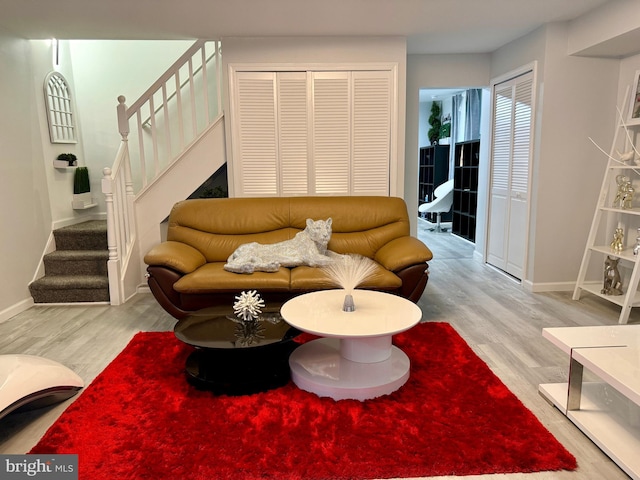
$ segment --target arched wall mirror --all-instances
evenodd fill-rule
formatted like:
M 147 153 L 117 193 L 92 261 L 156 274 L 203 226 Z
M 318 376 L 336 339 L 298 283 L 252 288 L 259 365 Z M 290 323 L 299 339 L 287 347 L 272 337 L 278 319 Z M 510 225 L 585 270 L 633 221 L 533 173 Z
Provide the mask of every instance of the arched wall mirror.
M 70 88 L 67 81 L 63 75 L 55 71 L 50 73 L 45 77 L 44 88 L 50 138 L 51 143 L 77 143 L 76 129 Z

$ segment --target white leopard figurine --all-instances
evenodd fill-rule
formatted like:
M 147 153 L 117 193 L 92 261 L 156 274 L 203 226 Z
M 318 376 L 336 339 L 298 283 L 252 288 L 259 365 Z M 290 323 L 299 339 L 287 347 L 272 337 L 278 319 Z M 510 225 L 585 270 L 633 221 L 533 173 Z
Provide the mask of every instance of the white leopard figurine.
M 332 218 L 325 220 L 317 220 L 307 219 L 305 229 L 295 235 L 293 239 L 271 244 L 261 244 L 254 242 L 242 245 L 235 250 L 229 257 L 224 267 L 225 270 L 235 273 L 253 273 L 254 271 L 275 272 L 281 267 L 293 267 L 303 265 L 314 267 L 326 266 L 331 260 L 327 253 L 327 245 L 331 235 Z

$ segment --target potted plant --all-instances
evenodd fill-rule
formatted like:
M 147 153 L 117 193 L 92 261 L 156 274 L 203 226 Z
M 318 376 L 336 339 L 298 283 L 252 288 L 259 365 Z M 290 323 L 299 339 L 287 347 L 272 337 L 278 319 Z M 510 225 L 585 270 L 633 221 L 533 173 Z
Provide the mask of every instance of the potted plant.
M 75 169 L 74 180 L 74 195 L 72 204 L 74 209 L 81 209 L 86 208 L 92 204 L 92 199 L 90 191 L 90 183 L 88 169 L 87 167 L 79 167 Z
M 437 145 L 440 137 L 441 123 L 441 110 L 440 106 L 438 102 L 433 102 L 431 108 L 431 114 L 428 119 L 429 121 L 430 127 L 428 131 L 428 137 L 432 145 Z

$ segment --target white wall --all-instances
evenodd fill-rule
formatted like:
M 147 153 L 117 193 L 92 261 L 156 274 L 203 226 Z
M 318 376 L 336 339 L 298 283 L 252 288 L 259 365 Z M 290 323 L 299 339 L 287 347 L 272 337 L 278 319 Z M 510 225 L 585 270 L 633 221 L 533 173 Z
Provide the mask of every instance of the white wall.
M 431 107 L 433 102 L 431 101 L 424 101 L 419 103 L 418 136 L 418 148 L 429 146 L 430 145 L 430 141 L 428 137 L 429 123 L 429 119 Z
M 613 2 L 607 2 L 569 23 L 568 54 L 580 53 L 592 55 L 596 55 L 601 52 L 614 50 L 619 55 L 625 57 L 632 56 L 640 52 L 640 3 L 636 0 L 617 0 Z
M 0 168 L 0 222 L 2 229 L 0 236 L 0 247 L 2 287 L 0 291 L 0 322 L 31 306 L 32 300 L 27 287 L 31 281 L 48 238 L 51 226 L 51 216 L 47 178 L 45 163 L 41 138 L 46 133 L 41 130 L 39 119 L 40 112 L 38 99 L 43 98 L 42 78 L 37 71 L 51 67 L 51 56 L 44 60 L 36 55 L 32 58 L 32 46 L 29 41 L 14 38 L 0 30 L 0 85 L 4 94 L 0 98 Z
M 68 42 L 72 64 L 78 112 L 82 127 L 82 134 L 84 145 L 84 162 L 89 168 L 92 191 L 99 201 L 98 211 L 104 212 L 104 201 L 101 191 L 102 169 L 113 164 L 120 142 L 118 130 L 116 110 L 118 96 L 124 95 L 129 106 L 142 95 L 158 78 L 174 62 L 192 45 L 194 41 L 134 41 L 74 40 Z
M 632 85 L 636 71 L 640 70 L 640 54 L 626 58 L 620 62 L 618 89 L 618 103 L 622 103 L 627 86 L 631 93 L 632 89 Z M 625 108 L 628 106 L 624 104 Z
M 619 60 L 568 56 L 564 54 L 567 41 L 567 30 L 563 24 L 551 24 L 548 29 L 544 82 L 544 101 L 538 177 L 539 183 L 537 205 L 536 232 L 533 282 L 538 289 L 545 289 L 546 284 L 553 288 L 554 284 L 566 282 L 569 289 L 576 280 L 608 159 L 596 149 L 588 138 L 592 138 L 607 150 L 613 137 L 616 123 L 616 104 Z M 562 232 L 562 240 L 569 248 L 561 248 L 556 232 Z
M 75 105 L 76 94 L 74 88 L 74 80 L 68 46 L 67 42 L 59 42 L 57 64 L 53 62 L 54 48 L 50 40 L 35 40 L 30 42 L 31 52 L 31 61 L 34 77 L 34 98 L 38 113 L 37 120 L 39 124 L 41 145 L 44 157 L 44 171 L 46 175 L 49 192 L 49 204 L 51 211 L 52 227 L 56 228 L 75 223 L 91 217 L 91 210 L 81 210 L 77 211 L 72 209 L 74 169 L 58 169 L 53 167 L 53 161 L 60 153 L 74 153 L 78 159 L 78 165 L 84 165 L 84 155 L 82 133 L 83 126 L 76 107 L 74 108 L 77 137 L 77 143 L 51 143 L 48 129 L 47 112 L 43 86 L 46 75 L 52 71 L 60 72 L 69 84 L 72 101 Z
M 567 24 L 557 23 L 548 25 L 519 40 L 500 49 L 492 58 L 492 77 L 496 77 L 537 60 L 537 104 L 532 181 L 531 226 L 529 245 L 529 259 L 525 282 L 532 290 L 571 290 L 577 276 L 601 183 L 606 162 L 587 138 L 592 137 L 601 145 L 609 145 L 613 134 L 618 72 L 618 60 L 567 56 Z

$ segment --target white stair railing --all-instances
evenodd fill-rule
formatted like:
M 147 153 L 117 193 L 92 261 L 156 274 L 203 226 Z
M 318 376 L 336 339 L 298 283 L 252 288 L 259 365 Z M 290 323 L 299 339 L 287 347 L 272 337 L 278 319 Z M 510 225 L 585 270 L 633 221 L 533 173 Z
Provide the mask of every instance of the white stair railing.
M 109 252 L 108 269 L 111 304 L 119 305 L 135 292 L 138 275 L 134 275 L 133 285 L 127 284 L 126 270 L 130 264 L 137 269 L 137 262 L 131 262 L 136 243 L 135 199 L 143 190 L 150 188 L 155 180 L 216 120 L 222 110 L 221 87 L 222 70 L 221 53 L 221 43 L 217 41 L 197 40 L 139 99 L 127 108 L 123 95 L 118 98 L 117 114 L 121 143 L 113 167 L 103 169 L 102 190 L 105 196 Z

